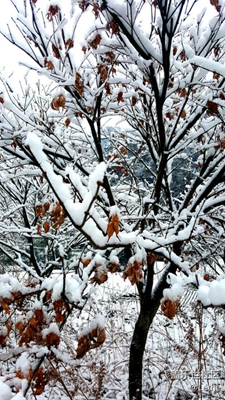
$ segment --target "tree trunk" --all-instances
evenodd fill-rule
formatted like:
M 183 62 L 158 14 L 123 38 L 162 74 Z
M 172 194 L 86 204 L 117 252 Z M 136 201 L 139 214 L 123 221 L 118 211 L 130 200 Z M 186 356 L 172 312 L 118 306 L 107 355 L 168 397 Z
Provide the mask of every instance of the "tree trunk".
M 138 319 L 136 323 L 130 349 L 129 372 L 129 386 L 130 400 L 142 400 L 142 380 L 143 358 L 149 328 L 158 309 L 160 302 L 161 296 L 152 296 L 152 289 L 154 273 L 153 270 L 153 263 L 148 265 L 148 270 L 147 283 L 145 288 L 144 293 L 139 290 L 140 300 L 141 307 Z
M 130 400 L 142 400 L 142 377 L 143 357 L 148 333 L 153 317 L 150 312 L 146 313 L 141 309 L 138 319 L 136 323 L 132 340 L 130 350 L 129 373 L 129 386 Z
M 177 267 L 171 262 L 165 270 L 158 283 L 153 289 L 153 281 L 154 275 L 153 268 L 153 264 L 148 264 L 148 272 L 147 283 L 143 294 L 139 291 L 141 306 L 139 316 L 135 326 L 130 349 L 129 372 L 129 400 L 142 400 L 142 380 L 143 358 L 149 329 L 160 305 L 160 302 L 163 296 L 163 290 L 168 287 L 167 278 L 169 272 L 175 273 Z M 178 254 L 180 254 L 180 244 L 176 243 L 173 250 Z

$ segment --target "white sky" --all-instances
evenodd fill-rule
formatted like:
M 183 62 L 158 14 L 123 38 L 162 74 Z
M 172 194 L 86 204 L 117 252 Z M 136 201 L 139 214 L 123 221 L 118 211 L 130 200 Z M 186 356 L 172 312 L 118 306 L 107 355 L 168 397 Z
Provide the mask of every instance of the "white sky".
M 1 54 L 0 63 L 0 71 L 4 71 L 7 77 L 11 76 L 11 80 L 17 81 L 22 78 L 27 72 L 27 68 L 19 65 L 19 61 L 26 62 L 30 65 L 32 64 L 32 60 L 23 52 L 11 43 L 0 34 L 0 50 Z M 12 26 L 14 25 L 10 18 L 16 15 L 16 11 L 14 7 L 9 0 L 5 0 L 4 9 L 1 9 L 0 18 L 0 28 L 7 31 L 7 23 Z M 84 41 L 84 35 L 86 30 L 90 24 L 93 25 L 94 21 L 94 17 L 92 13 L 89 17 L 87 15 L 87 24 L 84 25 L 83 22 L 79 25 L 79 41 Z M 39 4 L 42 3 L 48 10 L 48 0 L 38 0 Z M 63 0 L 63 7 L 68 2 L 70 5 L 70 0 Z M 21 7 L 23 0 L 18 0 Z M 20 36 L 19 30 L 18 35 Z

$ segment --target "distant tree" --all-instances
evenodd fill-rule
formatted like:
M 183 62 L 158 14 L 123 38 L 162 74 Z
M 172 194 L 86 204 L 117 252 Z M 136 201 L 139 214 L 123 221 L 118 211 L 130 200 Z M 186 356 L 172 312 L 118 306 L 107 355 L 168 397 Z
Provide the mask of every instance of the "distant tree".
M 224 40 L 225 10 L 222 0 L 206 2 L 211 17 L 207 17 L 207 8 L 197 8 L 199 2 L 195 0 L 120 1 L 110 0 L 95 1 L 79 0 L 71 2 L 44 2 L 40 0 L 25 1 L 23 6 L 12 0 L 18 16 L 3 34 L 12 43 L 26 53 L 32 60 L 32 65 L 24 61 L 28 68 L 35 70 L 46 80 L 54 82 L 47 88 L 38 83 L 37 89 L 24 85 L 21 93 L 17 94 L 4 77 L 0 100 L 2 112 L 1 134 L 2 162 L 1 172 L 7 201 L 23 205 L 20 220 L 21 231 L 30 245 L 30 253 L 25 255 L 36 275 L 36 279 L 44 279 L 51 270 L 52 261 L 47 260 L 42 269 L 37 265 L 33 255 L 37 233 L 49 243 L 58 228 L 68 227 L 72 240 L 74 235 L 82 241 L 83 249 L 70 247 L 78 255 L 75 271 L 79 278 L 79 285 L 86 287 L 90 276 L 92 283 L 102 284 L 106 279 L 109 271 L 114 272 L 120 266 L 124 276 L 137 286 L 140 299 L 140 312 L 135 328 L 130 350 L 129 379 L 130 399 L 140 400 L 142 396 L 142 361 L 149 328 L 161 303 L 164 314 L 171 318 L 175 315 L 177 301 L 184 285 L 191 284 L 197 286 L 199 299 L 206 305 L 221 305 L 225 299 L 214 295 L 214 287 L 224 287 L 223 275 L 212 285 L 205 273 L 216 273 L 224 252 L 225 190 L 225 152 L 224 111 L 225 103 Z M 79 44 L 79 27 L 92 12 L 94 16 L 87 31 L 87 40 Z M 4 255 L 9 250 L 18 257 L 21 251 L 14 246 L 16 239 L 11 236 L 1 245 Z M 162 258 L 165 263 L 163 274 L 154 286 L 155 262 Z M 63 216 L 57 226 L 53 220 L 53 203 Z M 66 294 L 64 285 L 64 299 L 68 305 L 79 306 Z M 34 196 L 32 223 L 29 214 L 30 200 Z M 20 194 L 15 193 L 11 185 L 20 186 Z M 183 179 L 176 179 L 182 170 L 186 171 Z M 68 254 L 67 249 L 59 258 L 66 260 Z M 92 260 L 84 262 L 88 250 Z M 21 266 L 28 270 L 28 263 L 23 260 Z M 50 222 L 46 231 L 44 226 L 45 218 Z M 59 241 L 64 245 L 65 236 L 59 236 Z M 175 274 L 180 270 L 184 273 L 183 278 Z M 27 202 L 28 190 L 33 193 Z M 50 212 L 42 209 L 51 205 Z M 11 219 L 13 227 L 17 220 Z

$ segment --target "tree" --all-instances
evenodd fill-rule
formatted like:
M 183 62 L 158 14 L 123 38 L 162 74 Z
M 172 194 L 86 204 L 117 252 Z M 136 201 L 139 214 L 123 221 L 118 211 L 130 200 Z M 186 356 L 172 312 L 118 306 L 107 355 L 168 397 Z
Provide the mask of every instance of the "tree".
M 5 77 L 0 100 L 2 109 L 1 138 L 3 173 L 15 185 L 15 172 L 20 168 L 20 179 L 25 179 L 31 191 L 36 184 L 30 181 L 30 176 L 39 177 L 47 186 L 63 216 L 78 236 L 93 254 L 99 253 L 86 274 L 83 261 L 82 274 L 78 263 L 77 273 L 87 284 L 87 276 L 94 272 L 90 282 L 101 284 L 107 277 L 107 273 L 118 269 L 121 260 L 124 278 L 137 286 L 140 299 L 140 312 L 135 328 L 130 350 L 129 377 L 130 399 L 142 399 L 142 361 L 149 328 L 161 303 L 164 314 L 172 318 L 176 311 L 176 301 L 182 293 L 182 286 L 192 284 L 198 288 L 199 298 L 205 305 L 221 305 L 224 301 L 222 297 L 215 298 L 212 283 L 204 279 L 205 269 L 214 274 L 224 251 L 225 149 L 224 119 L 224 24 L 225 10 L 221 0 L 208 2 L 208 6 L 213 16 L 209 20 L 205 9 L 197 10 L 197 0 L 119 1 L 73 1 L 70 8 L 58 2 L 50 2 L 45 10 L 41 0 L 29 0 L 21 7 L 18 1 L 11 1 L 18 13 L 13 25 L 3 35 L 32 59 L 32 65 L 26 65 L 54 83 L 47 88 L 38 84 L 37 95 L 34 88 L 25 86 L 18 98 Z M 94 17 L 85 42 L 81 44 L 83 55 L 77 62 L 79 24 L 92 12 Z M 164 271 L 158 283 L 154 286 L 155 262 L 159 258 L 165 261 Z M 24 213 L 22 225 L 28 229 L 26 198 L 22 201 Z M 44 278 L 49 272 L 47 265 L 42 272 L 32 264 L 37 275 Z M 30 230 L 27 234 L 31 251 L 28 257 L 32 260 L 33 234 Z M 12 202 L 15 197 L 13 190 L 4 188 Z M 184 178 L 177 181 L 176 176 L 184 168 Z M 119 121 L 123 121 L 123 127 L 109 129 Z M 215 283 L 223 288 L 224 280 Z M 175 275 L 181 270 L 185 277 Z

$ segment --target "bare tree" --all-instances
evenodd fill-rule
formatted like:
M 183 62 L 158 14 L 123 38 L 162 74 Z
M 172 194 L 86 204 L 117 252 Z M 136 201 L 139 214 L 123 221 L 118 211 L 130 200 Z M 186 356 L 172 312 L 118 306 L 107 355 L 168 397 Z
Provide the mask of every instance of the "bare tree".
M 214 302 L 212 297 L 203 296 L 201 289 L 206 286 L 211 291 L 211 283 L 202 278 L 200 272 L 207 269 L 213 274 L 224 251 L 224 182 L 225 178 L 224 91 L 224 7 L 221 1 L 210 1 L 208 7 L 213 16 L 207 17 L 207 9 L 197 8 L 197 0 L 119 1 L 75 1 L 68 12 L 64 4 L 51 5 L 44 11 L 41 0 L 24 1 L 24 8 L 20 8 L 19 1 L 12 1 L 18 14 L 4 36 L 33 60 L 29 67 L 54 83 L 47 89 L 38 85 L 37 91 L 24 87 L 19 99 L 7 80 L 3 78 L 4 87 L 0 98 L 2 111 L 1 144 L 3 154 L 2 171 L 11 180 L 16 180 L 12 171 L 22 167 L 20 175 L 29 182 L 30 169 L 45 182 L 76 233 L 94 254 L 100 252 L 102 261 L 94 263 L 94 275 L 92 282 L 103 283 L 109 271 L 115 271 L 121 262 L 124 276 L 137 286 L 140 299 L 140 312 L 135 328 L 130 350 L 129 385 L 131 399 L 142 399 L 142 361 L 149 328 L 164 296 L 163 310 L 168 315 L 175 307 L 175 301 L 182 292 L 182 284 L 193 283 L 199 290 L 199 299 L 206 305 L 223 303 L 223 298 Z M 85 43 L 80 44 L 83 54 L 76 62 L 79 27 L 91 11 L 94 15 Z M 155 263 L 160 257 L 165 263 L 164 272 L 154 286 Z M 23 226 L 28 229 L 26 201 L 24 197 Z M 182 270 L 186 278 L 176 277 L 177 270 Z M 29 236 L 32 259 L 33 236 Z M 119 120 L 123 125 L 115 127 Z M 12 198 L 11 188 L 7 193 Z M 20 36 L 19 40 L 15 28 Z

